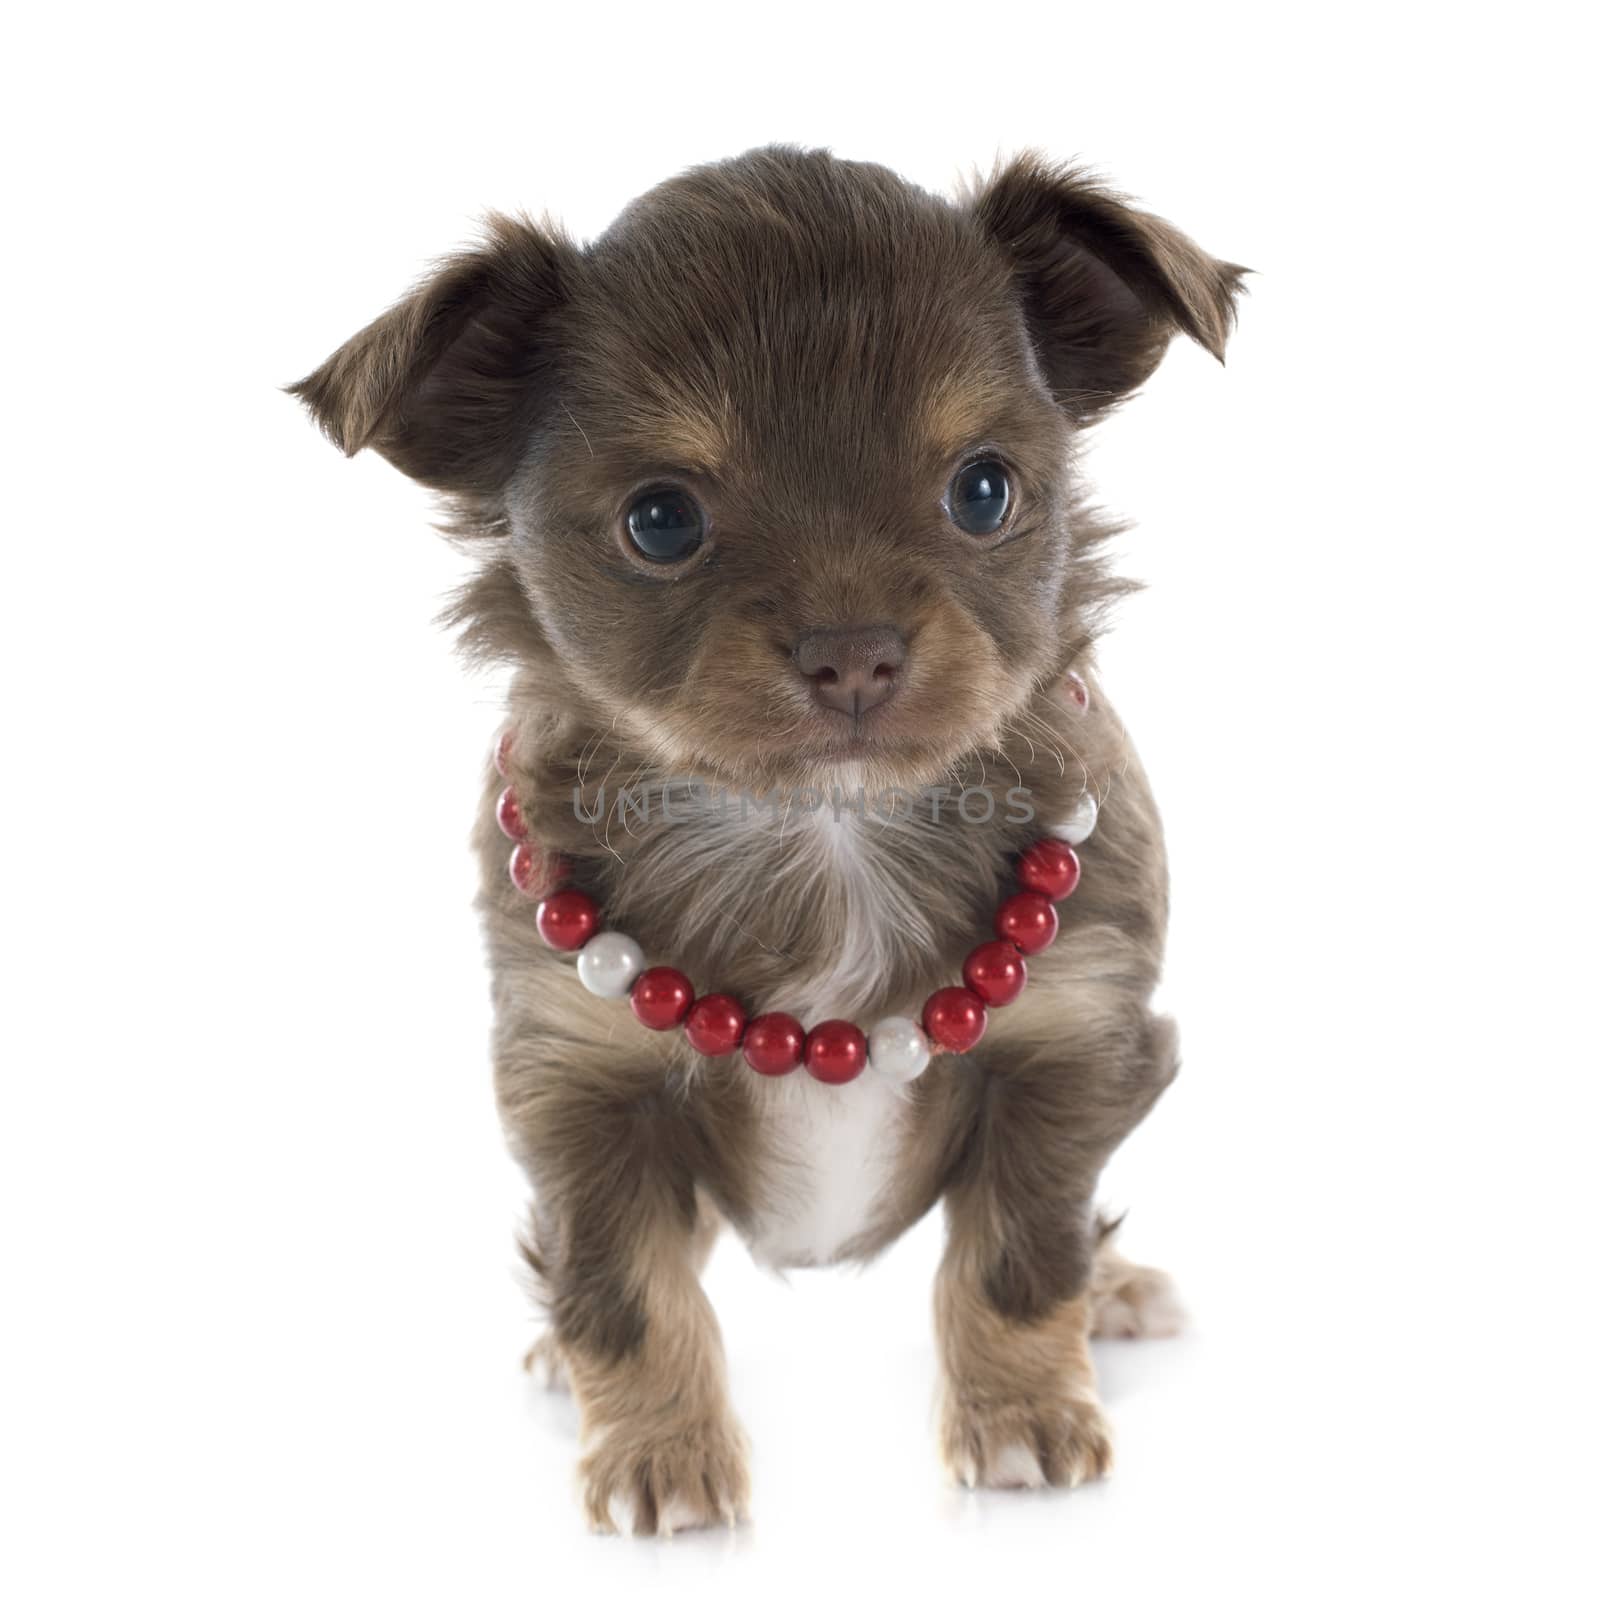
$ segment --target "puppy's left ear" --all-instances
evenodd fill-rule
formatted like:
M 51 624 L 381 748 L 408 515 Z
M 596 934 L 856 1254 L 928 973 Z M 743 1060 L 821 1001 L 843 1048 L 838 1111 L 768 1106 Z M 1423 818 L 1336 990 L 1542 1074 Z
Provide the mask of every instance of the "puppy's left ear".
M 1188 334 L 1221 362 L 1247 269 L 1214 259 L 1165 221 L 1141 211 L 1078 170 L 1053 166 L 1031 153 L 1014 160 L 983 185 L 970 202 L 973 216 L 1009 258 L 1027 324 L 1046 380 L 1059 403 L 1082 422 L 1092 422 L 1152 375 L 1174 333 Z
M 488 494 L 504 487 L 519 463 L 542 408 L 548 405 L 558 358 L 555 325 L 582 257 L 569 240 L 525 220 L 493 215 L 482 245 L 448 259 L 413 292 L 345 343 L 320 368 L 287 390 L 305 404 L 329 438 L 349 456 L 370 446 L 410 476 L 434 489 Z

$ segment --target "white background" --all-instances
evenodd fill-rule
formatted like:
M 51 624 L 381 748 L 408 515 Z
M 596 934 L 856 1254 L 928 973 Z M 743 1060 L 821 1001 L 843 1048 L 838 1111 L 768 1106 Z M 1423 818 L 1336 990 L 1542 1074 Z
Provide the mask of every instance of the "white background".
M 0 1582 L 9 1595 L 1014 1594 L 1593 1594 L 1595 1067 L 1586 1014 L 1593 964 L 1594 238 L 1587 54 L 1563 8 L 853 7 L 498 10 L 470 6 L 35 10 L 7 45 L 5 726 L 0 1493 Z M 869 1272 L 768 1278 L 725 1240 L 708 1275 L 755 1454 L 752 1525 L 658 1545 L 585 1535 L 571 1491 L 576 1419 L 517 1369 L 532 1323 L 511 1268 L 521 1186 L 498 1142 L 486 1063 L 488 1011 L 465 840 L 498 691 L 461 673 L 431 615 L 462 569 L 429 530 L 426 497 L 377 460 L 341 461 L 280 392 L 466 236 L 483 207 L 545 209 L 590 236 L 632 195 L 683 166 L 779 138 L 882 161 L 934 189 L 1021 146 L 1086 158 L 1214 251 L 1258 269 L 1226 371 L 1185 346 L 1101 437 L 1091 464 L 1105 502 L 1136 520 L 1122 565 L 1147 581 L 1105 652 L 1106 680 L 1141 744 L 1169 821 L 1176 884 L 1168 1001 L 1185 1028 L 1186 1071 L 1109 1175 L 1133 1251 L 1177 1272 L 1195 1316 L 1184 1340 L 1101 1352 L 1121 1465 L 1109 1484 L 1073 1494 L 972 1496 L 942 1485 L 931 1448 L 933 1218 Z

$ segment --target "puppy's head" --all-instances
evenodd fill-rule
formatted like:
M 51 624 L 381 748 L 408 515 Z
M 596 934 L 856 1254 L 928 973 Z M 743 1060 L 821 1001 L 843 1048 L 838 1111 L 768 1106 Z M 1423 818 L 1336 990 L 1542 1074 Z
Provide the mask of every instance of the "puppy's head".
M 1147 378 L 1180 330 L 1220 357 L 1241 273 L 1087 179 L 1024 157 L 954 205 L 917 190 L 881 168 L 775 148 L 682 175 L 643 196 L 587 249 L 527 221 L 493 218 L 483 245 L 452 260 L 294 389 L 347 453 L 371 446 L 417 480 L 454 497 L 459 531 L 481 533 L 484 571 L 462 609 L 478 645 L 520 659 L 663 768 L 752 784 L 808 781 L 843 762 L 883 783 L 925 782 L 986 743 L 1079 651 L 1104 584 L 1075 504 L 1071 438 Z

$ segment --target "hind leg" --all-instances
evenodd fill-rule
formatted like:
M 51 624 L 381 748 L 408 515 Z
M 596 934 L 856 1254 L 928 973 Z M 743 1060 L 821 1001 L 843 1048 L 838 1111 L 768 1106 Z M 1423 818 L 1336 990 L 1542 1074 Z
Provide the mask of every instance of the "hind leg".
M 1097 1338 L 1162 1338 L 1177 1335 L 1184 1327 L 1185 1315 L 1172 1278 L 1162 1270 L 1132 1262 L 1114 1247 L 1114 1226 L 1103 1230 L 1091 1273 L 1091 1336 Z

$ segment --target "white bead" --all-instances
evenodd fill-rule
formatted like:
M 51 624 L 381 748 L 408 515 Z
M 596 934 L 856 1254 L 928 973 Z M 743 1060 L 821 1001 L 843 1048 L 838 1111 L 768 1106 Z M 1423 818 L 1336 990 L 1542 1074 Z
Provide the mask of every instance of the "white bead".
M 1094 832 L 1098 815 L 1098 803 L 1093 793 L 1085 789 L 1063 822 L 1050 828 L 1049 833 L 1073 846 L 1081 845 Z
M 871 1067 L 893 1082 L 904 1083 L 915 1079 L 927 1066 L 931 1053 L 927 1038 L 917 1023 L 907 1017 L 889 1017 L 878 1022 L 868 1033 L 868 1060 Z
M 643 951 L 637 942 L 627 935 L 609 931 L 595 934 L 580 950 L 576 968 L 579 979 L 588 991 L 603 998 L 624 999 L 645 965 Z

